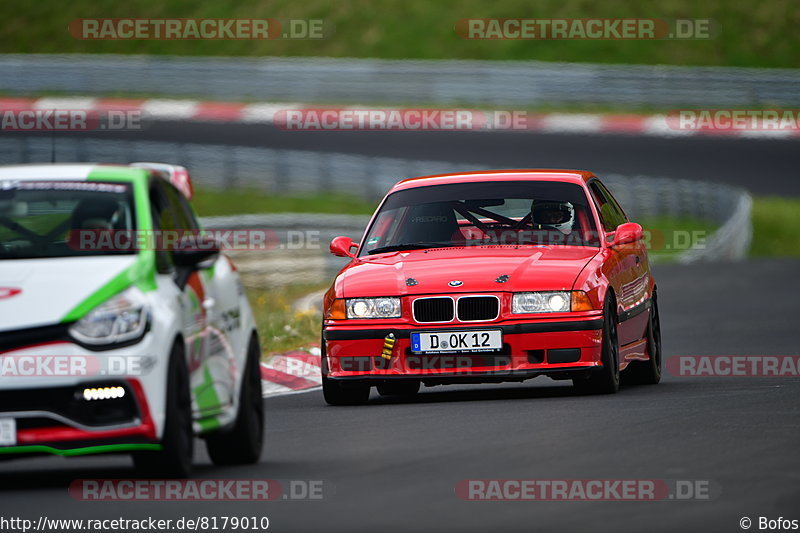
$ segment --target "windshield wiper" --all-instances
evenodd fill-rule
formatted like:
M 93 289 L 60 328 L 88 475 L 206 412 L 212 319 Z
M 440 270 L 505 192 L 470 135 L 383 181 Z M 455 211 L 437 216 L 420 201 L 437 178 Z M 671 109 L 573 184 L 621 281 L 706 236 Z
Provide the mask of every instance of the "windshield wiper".
M 407 243 L 385 246 L 376 248 L 367 252 L 369 255 L 381 253 L 406 250 L 435 248 L 444 247 L 449 247 L 453 246 L 452 243 L 446 242 L 418 242 L 414 243 Z

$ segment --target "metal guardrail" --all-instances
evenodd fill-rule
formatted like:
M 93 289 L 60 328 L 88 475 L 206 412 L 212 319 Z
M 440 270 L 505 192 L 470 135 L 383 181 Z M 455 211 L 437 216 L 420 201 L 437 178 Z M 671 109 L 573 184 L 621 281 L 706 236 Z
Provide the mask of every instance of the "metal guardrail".
M 99 161 L 125 163 L 144 160 L 168 161 L 189 167 L 196 185 L 213 189 L 254 188 L 278 194 L 331 193 L 359 194 L 369 201 L 377 201 L 398 180 L 411 176 L 498 168 L 453 162 L 427 161 L 307 151 L 213 145 L 115 141 L 89 138 L 71 137 L 57 139 L 57 154 L 59 163 Z M 633 219 L 665 217 L 703 219 L 720 227 L 702 246 L 686 250 L 676 258 L 681 262 L 742 259 L 746 257 L 751 238 L 750 211 L 751 199 L 744 189 L 698 181 L 611 174 L 603 174 L 602 178 Z M 277 286 L 296 281 L 313 282 L 328 279 L 345 263 L 327 253 L 327 243 L 336 235 L 347 235 L 359 240 L 369 217 L 342 215 L 305 214 L 269 214 L 209 218 L 204 221 L 208 228 L 233 229 L 270 229 L 276 233 L 281 242 L 287 242 L 289 232 L 312 232 L 318 244 L 310 250 L 285 249 L 266 252 L 240 252 L 235 254 L 251 284 Z M 50 162 L 52 148 L 51 139 L 23 136 L 0 139 L 0 164 Z
M 329 58 L 267 58 L 56 54 L 50 55 L 0 54 L 0 91 L 21 95 L 59 92 L 74 95 L 141 94 L 185 97 L 201 95 L 205 98 L 266 101 L 335 102 L 440 105 L 528 106 L 591 103 L 649 106 L 745 107 L 750 106 L 800 106 L 800 70 L 715 67 L 616 65 L 522 61 L 345 59 Z
M 739 260 L 746 257 L 750 247 L 752 236 L 752 227 L 751 218 L 752 198 L 745 192 L 741 190 L 737 197 L 734 209 L 724 223 L 711 235 L 707 238 L 702 247 L 695 247 L 687 250 L 678 256 L 678 262 L 685 264 L 713 260 Z

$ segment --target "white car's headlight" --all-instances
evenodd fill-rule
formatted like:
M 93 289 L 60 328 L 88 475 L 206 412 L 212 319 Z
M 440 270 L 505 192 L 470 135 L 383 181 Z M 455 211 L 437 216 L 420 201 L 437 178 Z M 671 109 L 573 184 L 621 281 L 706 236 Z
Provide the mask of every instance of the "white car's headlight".
M 347 319 L 353 319 L 384 318 L 401 318 L 401 306 L 399 298 L 387 297 L 379 298 L 366 298 L 346 299 Z
M 145 333 L 149 314 L 142 294 L 136 288 L 130 288 L 99 305 L 70 327 L 69 332 L 78 341 L 87 344 L 95 345 L 116 344 L 128 342 L 138 339 Z
M 535 313 L 569 312 L 571 309 L 571 291 L 548 291 L 546 292 L 530 292 L 514 293 L 512 301 L 512 313 L 516 314 Z

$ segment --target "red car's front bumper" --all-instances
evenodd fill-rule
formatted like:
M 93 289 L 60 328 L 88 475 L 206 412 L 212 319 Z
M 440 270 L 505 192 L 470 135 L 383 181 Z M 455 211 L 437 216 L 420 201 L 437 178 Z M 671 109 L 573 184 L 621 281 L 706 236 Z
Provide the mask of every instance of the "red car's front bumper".
M 428 383 L 486 382 L 491 381 L 517 381 L 544 374 L 556 378 L 568 378 L 601 365 L 602 316 L 594 315 L 577 318 L 554 320 L 521 320 L 476 324 L 417 325 L 403 324 L 384 327 L 374 326 L 354 326 L 351 321 L 334 325 L 329 323 L 324 330 L 325 352 L 322 371 L 328 378 L 345 381 L 379 382 L 400 379 L 420 379 Z M 418 354 L 411 351 L 410 334 L 415 331 L 464 331 L 498 329 L 502 330 L 503 349 L 495 353 Z M 389 359 L 384 351 L 385 341 L 391 333 L 396 339 Z

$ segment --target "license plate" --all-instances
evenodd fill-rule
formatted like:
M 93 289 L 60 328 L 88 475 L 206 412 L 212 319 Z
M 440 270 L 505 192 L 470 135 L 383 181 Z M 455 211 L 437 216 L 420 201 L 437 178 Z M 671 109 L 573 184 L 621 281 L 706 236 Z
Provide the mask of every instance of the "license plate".
M 13 446 L 17 444 L 16 426 L 16 422 L 14 418 L 0 418 L 0 446 Z
M 415 353 L 440 353 L 461 352 L 474 353 L 499 351 L 502 347 L 502 332 L 498 330 L 470 330 L 468 331 L 426 332 L 415 332 L 411 334 L 411 350 Z

